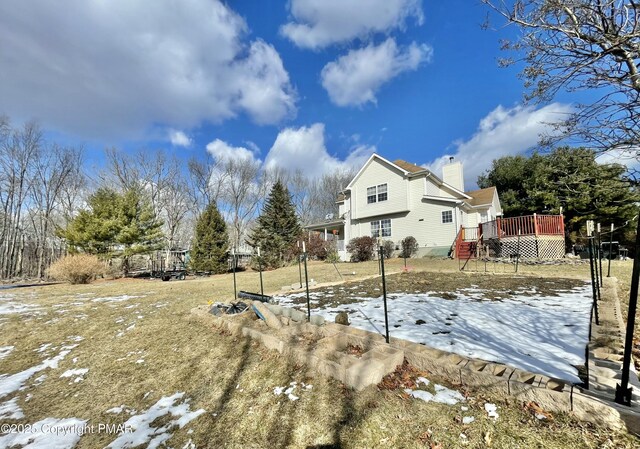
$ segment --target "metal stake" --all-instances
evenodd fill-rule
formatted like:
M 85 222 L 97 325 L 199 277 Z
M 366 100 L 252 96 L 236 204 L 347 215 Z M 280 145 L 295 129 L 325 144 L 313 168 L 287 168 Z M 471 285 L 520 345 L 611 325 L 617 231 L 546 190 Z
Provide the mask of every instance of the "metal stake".
M 257 248 L 258 261 L 259 269 L 260 281 L 261 295 L 264 296 L 263 283 L 262 271 L 261 260 L 260 247 Z
M 607 277 L 610 277 L 611 267 L 612 246 L 612 241 L 614 228 L 614 224 L 612 223 L 611 222 L 610 237 L 609 247 L 608 264 L 608 272 Z
M 599 271 L 599 285 L 601 286 L 603 283 L 602 259 L 602 251 L 601 230 L 601 226 L 599 222 L 597 225 L 598 251 L 596 252 L 598 253 Z
M 517 274 L 518 270 L 519 263 L 520 249 L 520 245 L 521 231 L 522 230 L 518 229 L 517 249 L 516 256 L 516 260 L 515 271 Z
M 615 402 L 621 404 L 629 406 L 631 404 L 632 392 L 632 388 L 628 386 L 630 374 L 631 355 L 633 347 L 633 336 L 635 325 L 635 321 L 640 274 L 640 218 L 638 221 L 636 236 L 634 262 L 633 266 L 630 290 L 629 308 L 628 312 L 623 361 L 621 383 L 616 386 Z
M 308 280 L 307 259 L 307 255 L 306 250 L 305 243 L 303 240 L 302 244 L 303 252 L 302 256 L 304 260 L 305 281 L 306 285 L 306 290 L 307 312 L 307 316 L 309 322 L 310 320 L 310 307 L 309 286 Z
M 301 289 L 302 287 L 302 273 L 301 262 L 302 254 L 299 254 L 298 256 L 299 274 L 299 285 Z M 300 248 L 300 241 L 298 241 L 297 244 L 298 248 Z M 304 241 L 303 244 L 304 246 Z
M 597 298 L 596 277 L 594 268 L 593 251 L 592 239 L 593 238 L 589 237 L 589 250 L 590 268 L 590 272 L 592 284 L 593 304 L 592 309 L 595 314 L 595 321 L 598 326 L 599 324 L 598 307 L 597 302 Z
M 232 249 L 232 268 L 233 272 L 234 290 L 234 300 L 238 299 L 237 298 L 237 292 L 236 273 L 236 258 L 235 249 Z
M 386 286 L 384 266 L 383 248 L 381 245 L 379 248 L 379 254 L 381 262 L 380 266 L 381 268 L 381 272 L 383 292 L 383 298 L 385 321 L 385 337 L 386 343 L 389 343 L 389 327 L 388 318 L 387 301 Z

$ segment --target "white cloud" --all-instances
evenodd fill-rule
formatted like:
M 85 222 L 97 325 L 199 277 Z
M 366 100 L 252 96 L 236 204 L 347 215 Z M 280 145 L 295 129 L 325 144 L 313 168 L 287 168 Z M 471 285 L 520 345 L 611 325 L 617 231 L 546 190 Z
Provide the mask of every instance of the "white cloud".
M 412 17 L 421 25 L 424 20 L 420 0 L 291 0 L 289 4 L 291 13 L 294 20 L 282 26 L 280 32 L 301 48 L 319 49 L 335 43 L 347 42 L 357 38 L 365 38 L 374 33 L 387 33 L 398 28 L 403 28 L 408 18 Z
M 420 64 L 430 60 L 432 53 L 431 47 L 414 43 L 404 49 L 398 48 L 394 39 L 390 38 L 376 47 L 371 44 L 361 49 L 351 51 L 337 60 L 329 63 L 324 67 L 321 73 L 322 85 L 327 91 L 333 103 L 340 106 L 355 105 L 361 105 L 368 102 L 376 103 L 376 93 L 382 85 L 403 72 L 417 69 Z
M 355 168 L 360 168 L 376 148 L 372 146 L 360 145 L 351 149 L 350 153 L 345 160 L 341 160 L 329 154 L 325 144 L 324 131 L 324 125 L 319 122 L 308 127 L 292 128 L 286 128 L 279 133 L 265 160 L 265 168 L 270 169 L 278 168 L 291 171 L 300 170 L 310 177 L 316 177 L 339 170 Z
M 212 155 L 215 160 L 220 160 L 231 161 L 229 160 L 260 162 L 260 161 L 255 152 L 243 147 L 235 147 L 219 139 L 218 138 L 206 145 L 206 150 Z
M 3 112 L 18 120 L 36 117 L 47 127 L 90 137 L 135 137 L 158 125 L 185 129 L 207 122 L 219 122 L 245 113 L 258 123 L 277 123 L 295 113 L 296 95 L 279 55 L 272 46 L 260 40 L 247 42 L 247 26 L 242 18 L 219 0 L 202 0 L 157 2 L 153 0 L 128 1 L 68 0 L 64 7 L 46 0 L 7 0 L 0 3 L 0 95 Z
M 537 145 L 541 135 L 553 132 L 551 124 L 565 119 L 572 110 L 571 105 L 554 103 L 538 109 L 531 107 L 518 106 L 511 108 L 505 108 L 500 105 L 481 120 L 477 132 L 468 140 L 454 143 L 455 151 L 431 162 L 427 165 L 436 175 L 441 176 L 442 166 L 446 164 L 451 156 L 462 162 L 464 168 L 465 186 L 469 189 L 477 185 L 477 177 L 489 169 L 493 160 L 505 156 L 510 156 L 523 154 Z
M 170 129 L 169 132 L 169 138 L 170 142 L 173 146 L 177 146 L 188 147 L 192 144 L 192 139 L 188 136 L 182 131 Z

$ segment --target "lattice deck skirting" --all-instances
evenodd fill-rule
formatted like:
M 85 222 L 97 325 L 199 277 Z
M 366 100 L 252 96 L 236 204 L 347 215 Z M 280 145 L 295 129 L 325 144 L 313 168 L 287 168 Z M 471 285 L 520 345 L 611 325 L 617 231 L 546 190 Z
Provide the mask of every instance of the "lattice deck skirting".
M 483 255 L 502 258 L 509 257 L 515 257 L 518 251 L 521 259 L 559 259 L 564 257 L 565 251 L 565 245 L 564 236 L 558 235 L 528 235 L 520 237 L 519 250 L 518 249 L 518 237 L 507 237 L 500 239 L 484 239 L 483 244 L 484 248 Z

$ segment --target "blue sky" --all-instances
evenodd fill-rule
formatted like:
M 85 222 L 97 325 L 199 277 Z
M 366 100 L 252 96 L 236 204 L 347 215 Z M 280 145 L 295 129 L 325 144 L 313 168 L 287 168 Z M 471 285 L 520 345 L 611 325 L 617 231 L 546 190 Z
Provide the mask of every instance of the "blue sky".
M 182 158 L 212 156 L 257 159 L 270 166 L 304 170 L 311 176 L 359 165 L 374 151 L 391 160 L 399 158 L 430 167 L 439 174 L 441 160 L 452 154 L 464 163 L 467 188 L 473 188 L 478 174 L 488 168 L 492 159 L 509 154 L 521 154 L 531 149 L 547 125 L 570 110 L 571 97 L 560 97 L 550 105 L 522 106 L 522 81 L 516 77 L 521 67 L 498 68 L 500 39 L 514 36 L 516 29 L 503 27 L 500 18 L 492 17 L 493 29 L 480 29 L 489 11 L 477 0 L 363 0 L 217 1 L 213 0 L 127 1 L 70 0 L 63 9 L 45 0 L 10 0 L 0 3 L 0 108 L 16 123 L 36 117 L 50 136 L 69 144 L 86 146 L 89 167 L 103 164 L 102 148 L 113 146 L 127 151 L 163 149 Z

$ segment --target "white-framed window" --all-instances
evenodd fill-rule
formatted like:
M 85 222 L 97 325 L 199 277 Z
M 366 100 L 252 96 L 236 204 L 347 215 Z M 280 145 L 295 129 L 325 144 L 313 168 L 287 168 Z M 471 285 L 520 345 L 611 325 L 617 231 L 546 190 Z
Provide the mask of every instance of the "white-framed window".
M 388 190 L 386 182 L 385 184 L 381 184 L 376 186 L 368 187 L 367 190 L 367 203 L 369 204 L 388 200 Z
M 444 224 L 453 222 L 453 214 L 452 210 L 444 210 L 446 211 L 442 211 L 441 216 L 442 214 L 442 223 Z
M 372 187 L 368 187 L 367 190 L 367 202 L 368 204 L 375 203 L 377 198 L 376 191 L 376 187 L 374 186 Z
M 372 221 L 371 224 L 371 236 L 374 238 L 376 238 L 380 236 L 380 222 L 378 221 Z
M 386 183 L 377 186 L 377 196 L 378 202 L 385 201 L 388 199 L 387 190 L 387 185 Z
M 383 219 L 381 220 L 371 221 L 371 236 L 375 238 L 382 237 L 391 237 L 391 219 Z

